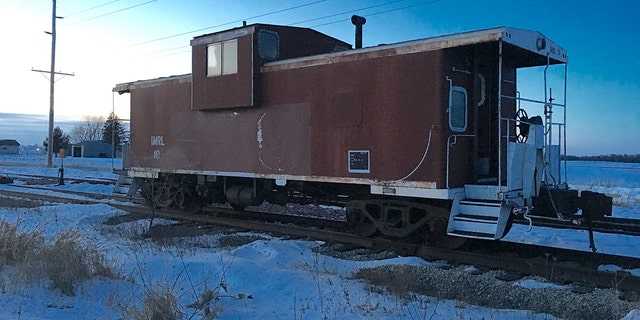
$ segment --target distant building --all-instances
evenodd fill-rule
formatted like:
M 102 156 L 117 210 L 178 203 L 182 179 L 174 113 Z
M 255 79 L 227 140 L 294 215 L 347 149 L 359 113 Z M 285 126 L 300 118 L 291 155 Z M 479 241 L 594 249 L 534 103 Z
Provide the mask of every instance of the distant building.
M 70 156 L 74 157 L 95 158 L 110 158 L 112 155 L 113 149 L 112 145 L 100 140 L 94 140 L 90 141 L 86 141 L 79 143 L 71 145 L 71 152 Z
M 20 148 L 20 144 L 15 140 L 7 139 L 4 139 L 0 140 L 0 154 L 19 154 Z

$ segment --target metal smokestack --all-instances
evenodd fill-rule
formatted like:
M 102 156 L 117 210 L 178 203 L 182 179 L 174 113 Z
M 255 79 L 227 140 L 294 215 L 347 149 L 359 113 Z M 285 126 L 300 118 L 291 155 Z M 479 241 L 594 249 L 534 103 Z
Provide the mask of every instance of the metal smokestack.
M 363 17 L 355 15 L 354 14 L 351 18 L 351 21 L 354 26 L 355 24 L 355 49 L 359 49 L 362 48 L 362 26 L 366 23 L 366 19 Z

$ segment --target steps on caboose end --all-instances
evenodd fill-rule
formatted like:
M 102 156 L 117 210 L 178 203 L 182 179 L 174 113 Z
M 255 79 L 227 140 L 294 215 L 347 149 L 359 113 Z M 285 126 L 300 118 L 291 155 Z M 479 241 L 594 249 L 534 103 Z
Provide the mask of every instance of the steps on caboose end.
M 502 201 L 490 196 L 495 189 L 482 188 L 481 192 L 470 192 L 476 196 L 483 195 L 490 199 L 485 199 L 469 198 L 466 193 L 457 195 L 454 199 L 450 216 L 447 233 L 454 236 L 484 239 L 498 239 L 503 235 L 504 224 L 501 218 L 501 214 L 505 214 Z

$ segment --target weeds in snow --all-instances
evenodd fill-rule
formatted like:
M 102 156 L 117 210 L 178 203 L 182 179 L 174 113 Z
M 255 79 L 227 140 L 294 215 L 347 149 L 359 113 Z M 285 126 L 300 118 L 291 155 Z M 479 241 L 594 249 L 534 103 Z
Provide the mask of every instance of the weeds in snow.
M 20 220 L 13 224 L 7 222 L 3 220 L 0 224 L 0 265 L 10 265 L 27 264 L 33 262 L 27 260 L 38 257 L 37 251 L 40 249 L 45 247 L 45 240 L 42 234 L 43 230 L 41 228 L 28 232 L 22 232 L 18 231 L 20 224 Z
M 171 288 L 165 286 L 158 285 L 146 288 L 140 309 L 133 307 L 127 307 L 124 309 L 124 313 L 127 318 L 137 320 L 159 319 L 168 320 L 173 320 L 182 319 L 183 314 L 180 310 L 178 299 Z
M 42 249 L 43 257 L 48 273 L 50 279 L 54 288 L 61 290 L 65 295 L 73 295 L 78 284 L 95 276 L 100 276 L 108 278 L 113 278 L 116 276 L 112 268 L 106 260 L 105 256 L 94 248 L 82 243 L 80 234 L 74 231 L 67 230 L 60 233 L 52 244 Z
M 7 285 L 18 286 L 23 283 L 30 283 L 48 279 L 53 288 L 59 290 L 66 295 L 74 295 L 78 285 L 82 282 L 96 276 L 112 278 L 116 277 L 113 266 L 106 260 L 105 256 L 92 246 L 83 242 L 79 233 L 67 230 L 62 232 L 49 244 L 43 235 L 42 229 L 38 227 L 34 230 L 21 232 L 19 220 L 13 224 L 3 220 L 0 224 L 0 266 L 11 266 L 11 272 L 2 274 L 4 291 Z
M 239 300 L 246 304 L 248 300 L 253 299 L 252 295 L 243 293 L 235 294 L 230 294 L 226 279 L 226 275 L 233 262 L 221 261 L 221 269 L 206 279 L 197 281 L 193 278 L 189 271 L 189 264 L 185 262 L 180 252 L 179 258 L 182 264 L 181 268 L 177 275 L 167 275 L 163 285 L 150 278 L 150 273 L 145 270 L 145 264 L 140 262 L 136 255 L 137 268 L 136 272 L 138 276 L 132 275 L 130 279 L 139 278 L 144 288 L 144 296 L 140 301 L 134 298 L 133 302 L 115 293 L 110 299 L 109 304 L 122 312 L 123 316 L 128 319 L 196 319 L 211 320 L 217 318 L 224 309 L 220 302 L 223 299 Z M 219 277 L 216 286 L 209 286 L 211 277 Z M 190 295 L 192 299 L 190 303 L 184 303 L 185 299 L 184 295 Z

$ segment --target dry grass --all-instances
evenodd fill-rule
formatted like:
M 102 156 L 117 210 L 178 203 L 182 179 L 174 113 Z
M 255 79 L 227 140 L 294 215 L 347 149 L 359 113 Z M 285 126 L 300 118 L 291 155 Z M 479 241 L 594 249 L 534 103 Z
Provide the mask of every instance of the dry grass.
M 11 224 L 3 220 L 0 224 L 0 266 L 23 264 L 33 262 L 29 260 L 37 256 L 38 251 L 45 247 L 45 239 L 42 235 L 42 229 L 33 230 L 29 232 L 19 232 L 20 220 L 13 224 Z
M 115 275 L 111 267 L 107 262 L 105 257 L 98 250 L 83 243 L 80 234 L 74 231 L 67 230 L 60 233 L 52 244 L 46 247 L 43 251 L 42 257 L 47 267 L 48 275 L 53 287 L 62 291 L 62 293 L 69 295 L 73 295 L 78 284 L 95 276 L 100 276 L 113 278 Z
M 171 288 L 167 286 L 159 286 L 150 287 L 145 290 L 144 297 L 140 309 L 131 307 L 124 310 L 125 316 L 130 319 L 139 320 L 153 320 L 158 319 L 167 320 L 182 319 L 183 314 L 180 310 L 178 299 Z
M 0 266 L 9 266 L 12 271 L 8 274 L 3 274 L 5 290 L 7 285 L 18 286 L 24 283 L 32 283 L 48 279 L 52 287 L 67 295 L 73 295 L 78 285 L 84 281 L 96 276 L 100 276 L 112 278 L 116 276 L 112 265 L 106 260 L 105 256 L 94 247 L 82 241 L 81 235 L 74 231 L 63 231 L 49 244 L 43 235 L 42 229 L 38 228 L 28 231 L 20 231 L 20 221 L 10 223 L 3 220 L 0 224 Z

